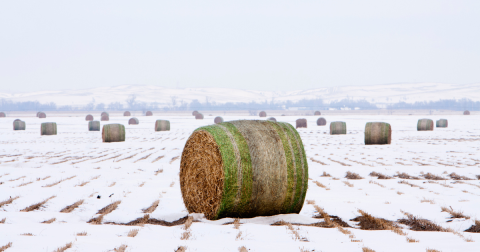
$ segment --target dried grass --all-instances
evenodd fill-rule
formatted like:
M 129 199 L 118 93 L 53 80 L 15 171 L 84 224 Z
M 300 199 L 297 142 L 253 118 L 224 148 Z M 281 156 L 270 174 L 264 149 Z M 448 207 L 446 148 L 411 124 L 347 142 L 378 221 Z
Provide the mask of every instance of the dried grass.
M 105 215 L 110 213 L 116 209 L 121 202 L 120 200 L 118 201 L 116 201 L 106 206 L 98 211 L 97 214 L 100 214 Z
M 454 180 L 474 180 L 465 176 L 459 175 L 454 172 L 448 175 L 448 176 Z
M 434 200 L 423 198 L 421 201 L 421 203 L 423 203 L 427 202 L 431 204 L 435 204 Z
M 64 246 L 56 249 L 56 250 L 53 251 L 55 252 L 63 252 L 68 249 L 72 247 L 72 242 L 69 242 L 71 243 L 68 243 Z
M 41 187 L 52 187 L 59 184 L 64 181 L 72 179 L 76 177 L 76 175 L 73 176 L 65 179 L 62 179 L 58 181 L 51 184 L 49 184 Z
M 24 234 L 20 234 L 23 236 L 35 236 L 31 233 L 22 233 Z
M 369 181 L 370 184 L 375 184 L 383 188 L 385 188 L 385 186 L 375 181 L 371 181 L 373 180 Z
M 129 231 L 127 235 L 129 237 L 134 237 L 138 234 L 139 230 L 140 229 L 133 229 Z
M 435 175 L 431 173 L 427 173 L 427 174 L 420 175 L 422 176 L 426 179 L 431 180 L 446 180 L 446 178 L 441 177 L 437 175 Z
M 362 252 L 374 252 L 376 251 L 367 247 L 362 247 Z
M 113 251 L 116 252 L 125 252 L 127 247 L 129 246 L 126 245 L 122 245 L 119 247 L 114 249 Z
M 362 179 L 364 178 L 359 175 L 359 174 L 348 171 L 347 172 L 345 178 L 350 179 Z
M 43 201 L 29 206 L 22 210 L 20 211 L 23 212 L 28 212 L 33 211 L 39 209 L 42 205 L 46 203 L 51 199 L 55 198 L 57 196 L 50 196 L 52 197 L 48 198 Z
M 318 186 L 322 188 L 324 188 L 328 190 L 330 189 L 328 188 L 324 185 L 321 183 L 317 181 L 313 181 L 313 183 L 314 183 Z
M 306 200 L 307 204 L 315 204 L 315 200 Z
M 3 207 L 5 205 L 11 204 L 13 201 L 19 198 L 19 196 L 15 196 L 17 197 L 11 198 L 11 197 L 8 199 L 1 202 L 0 203 L 0 207 Z
M 155 171 L 154 175 L 156 176 L 157 175 L 160 173 L 163 173 L 163 169 L 157 169 L 159 170 Z
M 407 242 L 411 243 L 415 243 L 419 242 L 419 241 L 409 237 L 406 237 Z
M 235 218 L 234 222 L 233 223 L 235 229 L 239 229 L 240 227 L 240 219 L 239 218 Z
M 392 179 L 392 177 L 379 173 L 375 172 L 372 172 L 368 175 L 374 177 L 377 177 L 377 179 Z
M 5 245 L 1 247 L 0 248 L 0 252 L 2 252 L 11 247 L 12 246 L 12 242 L 10 242 Z
M 152 163 L 154 163 L 158 161 L 163 158 L 164 158 L 164 155 L 157 157 L 156 159 L 151 162 Z
M 399 174 L 393 176 L 396 177 L 403 179 L 410 179 L 419 180 L 420 178 L 414 176 L 410 176 L 410 175 L 404 172 L 400 173 L 396 172 Z
M 441 251 L 434 249 L 427 248 L 426 251 L 427 252 L 441 252 Z
M 175 251 L 176 252 L 186 252 L 187 247 L 183 246 L 179 246 Z
M 152 213 L 157 208 L 159 204 L 159 200 L 155 200 L 157 201 L 154 201 L 150 207 L 143 209 L 142 210 L 143 213 Z
M 323 170 L 323 174 L 319 176 L 324 177 L 331 177 L 331 175 L 327 173 L 324 171 Z
M 0 224 L 5 224 L 6 218 L 4 218 L 0 220 Z
M 391 230 L 400 235 L 405 235 L 398 225 L 397 225 L 392 221 L 386 220 L 382 218 L 378 218 L 371 215 L 361 210 L 357 211 L 362 215 L 351 220 L 354 221 L 358 221 L 359 223 L 360 229 L 365 230 Z
M 451 218 L 461 218 L 470 219 L 470 217 L 463 215 L 463 212 L 461 211 L 454 211 L 452 207 L 450 206 L 449 208 L 445 207 L 441 207 L 442 212 L 448 212 L 451 216 Z
M 51 218 L 53 219 L 46 220 L 40 223 L 49 224 L 53 223 L 56 219 L 57 218 L 55 218 Z
M 71 212 L 82 204 L 83 204 L 84 200 L 80 200 L 76 202 L 75 203 L 64 208 L 59 212 L 63 213 L 69 213 Z
M 466 230 L 465 231 L 465 232 L 480 233 L 480 220 L 475 220 L 475 224 L 471 226 L 471 227 Z
M 446 232 L 447 230 L 440 226 L 428 220 L 424 219 L 420 219 L 406 212 L 403 212 L 406 217 L 407 215 L 407 219 L 399 219 L 398 222 L 405 225 L 409 226 L 411 230 L 418 231 L 435 231 Z
M 342 181 L 344 184 L 350 187 L 354 187 L 355 186 L 347 181 Z
M 238 248 L 238 251 L 241 252 L 248 252 L 248 249 L 244 246 L 242 246 Z
M 85 231 L 78 233 L 75 235 L 80 236 L 87 236 L 87 232 Z

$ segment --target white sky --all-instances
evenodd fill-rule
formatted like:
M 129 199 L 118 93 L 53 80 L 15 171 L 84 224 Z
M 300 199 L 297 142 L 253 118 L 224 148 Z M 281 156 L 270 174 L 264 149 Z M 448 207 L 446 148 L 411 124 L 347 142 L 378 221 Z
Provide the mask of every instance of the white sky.
M 480 1 L 445 0 L 404 0 L 400 1 L 370 0 L 257 1 L 182 1 L 132 1 L 108 0 L 56 1 L 0 1 L 0 90 L 25 92 L 37 90 L 74 89 L 131 84 L 189 87 L 225 87 L 270 90 L 277 89 L 286 90 L 349 85 L 367 85 L 406 82 L 438 82 L 462 84 L 480 82 Z

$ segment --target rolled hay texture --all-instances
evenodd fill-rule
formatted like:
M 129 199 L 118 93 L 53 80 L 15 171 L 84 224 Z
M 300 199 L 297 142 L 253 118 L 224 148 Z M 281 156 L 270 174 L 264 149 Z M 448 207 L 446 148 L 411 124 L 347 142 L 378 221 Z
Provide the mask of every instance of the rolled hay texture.
M 199 112 L 195 110 L 195 111 L 192 112 L 192 115 L 195 116 L 196 116 Z
M 101 117 L 105 115 L 109 116 L 109 113 L 105 112 L 102 112 L 101 115 Z
M 270 121 L 277 122 L 276 118 L 272 117 L 271 117 L 266 120 Z
M 321 112 L 319 111 L 315 111 L 314 114 L 315 116 L 320 115 L 321 115 Z
M 259 114 L 259 117 L 266 117 L 267 115 L 265 111 L 261 111 Z
M 391 137 L 392 131 L 391 126 L 389 123 L 379 122 L 368 122 L 365 127 L 365 145 L 374 145 L 387 144 L 391 144 Z
M 303 118 L 299 119 L 297 119 L 296 122 L 296 126 L 297 130 L 299 128 L 307 128 L 307 120 Z
M 129 111 L 125 111 L 123 115 L 126 116 L 131 116 L 131 113 Z
M 155 131 L 170 131 L 170 122 L 167 120 L 156 120 L 155 125 Z
M 224 122 L 224 119 L 222 117 L 218 116 L 214 119 L 214 123 L 217 124 Z
M 137 118 L 133 117 L 131 118 L 130 118 L 128 122 L 130 126 L 131 125 L 137 125 L 139 124 L 139 120 Z
M 321 117 L 317 119 L 317 126 L 325 126 L 327 122 L 325 118 Z
M 470 115 L 470 111 L 466 110 L 463 112 L 463 115 Z
M 434 125 L 433 120 L 429 119 L 419 119 L 417 125 L 417 131 L 433 131 L 434 129 Z
M 86 116 L 85 120 L 88 121 L 93 121 L 94 119 L 94 117 L 93 116 L 89 114 L 89 115 Z
M 103 142 L 121 142 L 125 141 L 125 126 L 121 124 L 108 124 L 103 126 L 102 131 L 102 138 Z
M 436 121 L 436 127 L 441 128 L 447 128 L 448 126 L 448 120 L 446 119 L 440 119 Z
M 101 117 L 101 121 L 109 121 L 109 116 L 107 115 L 102 115 Z
M 204 119 L 204 118 L 203 114 L 199 113 L 198 112 L 195 116 L 195 119 Z
M 153 115 L 152 111 L 147 111 L 146 114 L 146 116 L 153 116 Z
M 6 117 L 6 114 L 4 112 L 0 112 L 0 117 Z
M 330 135 L 333 135 L 346 134 L 347 131 L 346 124 L 345 122 L 335 121 L 337 122 L 331 122 L 330 127 Z
M 25 122 L 20 120 L 21 119 L 16 119 L 15 121 L 14 119 L 13 126 L 13 130 L 24 130 L 26 129 L 26 125 Z
M 308 167 L 303 144 L 298 132 L 288 123 L 254 120 L 239 120 L 201 127 L 195 130 L 186 142 L 181 158 L 180 171 L 180 185 L 185 206 L 190 213 L 204 213 L 207 218 L 212 220 L 227 217 L 237 217 L 246 218 L 291 213 L 299 213 L 303 206 L 308 184 Z
M 57 124 L 54 122 L 46 122 L 41 124 L 41 135 L 57 135 Z
M 91 131 L 100 131 L 100 121 L 89 121 L 88 126 L 88 130 Z
M 46 114 L 43 112 L 39 112 L 38 114 L 38 118 L 46 118 Z

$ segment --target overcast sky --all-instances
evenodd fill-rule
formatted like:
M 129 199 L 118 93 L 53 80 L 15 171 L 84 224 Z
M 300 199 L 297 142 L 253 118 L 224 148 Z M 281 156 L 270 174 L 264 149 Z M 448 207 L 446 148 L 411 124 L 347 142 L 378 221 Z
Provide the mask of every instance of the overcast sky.
M 318 0 L 306 1 L 259 0 L 227 1 L 163 1 L 155 0 L 141 1 L 99 0 L 65 1 L 14 0 L 0 2 L 0 91 L 25 91 L 63 89 L 78 89 L 129 84 L 187 87 L 227 87 L 248 89 L 279 90 L 307 89 L 321 87 L 411 82 L 475 83 L 480 81 L 480 0 L 410 0 L 394 1 L 376 0 L 326 1 Z

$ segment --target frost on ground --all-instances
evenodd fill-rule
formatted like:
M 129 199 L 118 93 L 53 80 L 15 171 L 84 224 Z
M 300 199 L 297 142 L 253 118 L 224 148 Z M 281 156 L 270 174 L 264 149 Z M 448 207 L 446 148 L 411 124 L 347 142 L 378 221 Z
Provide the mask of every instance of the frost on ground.
M 298 129 L 306 149 L 309 166 L 309 187 L 304 207 L 300 213 L 248 219 L 225 219 L 210 221 L 197 214 L 188 215 L 181 197 L 178 173 L 182 149 L 191 132 L 197 127 L 213 123 L 214 115 L 198 121 L 186 116 L 169 116 L 139 117 L 140 125 L 128 125 L 126 117 L 112 117 L 109 123 L 123 123 L 126 127 L 126 143 L 102 143 L 100 132 L 88 132 L 84 114 L 75 117 L 23 118 L 27 124 L 27 131 L 12 131 L 13 118 L 0 118 L 0 250 L 9 251 L 425 251 L 478 251 L 480 239 L 480 122 L 475 116 L 448 116 L 449 128 L 425 132 L 416 132 L 417 117 L 408 116 L 323 116 L 329 121 L 347 121 L 348 135 L 328 135 L 328 126 L 315 126 L 316 117 L 308 117 L 308 129 Z M 364 124 L 371 121 L 389 122 L 393 127 L 392 145 L 364 146 Z M 40 122 L 57 121 L 58 136 L 39 136 Z M 153 132 L 155 119 L 170 119 L 172 131 L 168 132 Z M 297 118 L 277 116 L 277 120 L 294 123 Z M 255 117 L 224 117 L 225 121 L 239 119 L 258 119 Z

